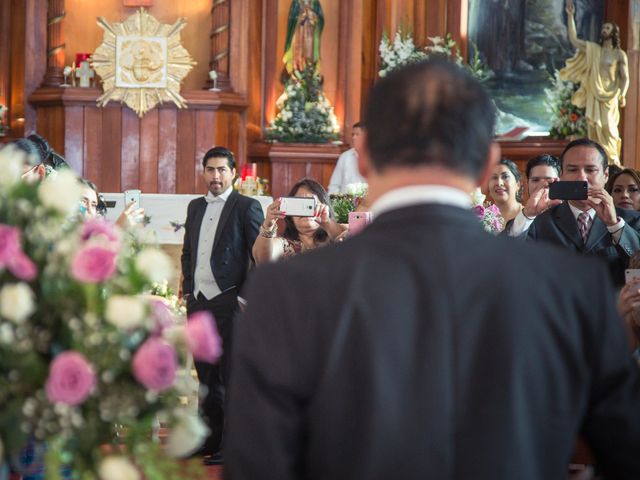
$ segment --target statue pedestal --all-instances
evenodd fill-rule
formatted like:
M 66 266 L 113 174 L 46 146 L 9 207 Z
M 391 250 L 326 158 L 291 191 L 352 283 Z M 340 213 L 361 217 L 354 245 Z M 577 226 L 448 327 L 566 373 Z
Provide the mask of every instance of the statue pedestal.
M 313 178 L 327 188 L 332 173 L 339 155 L 349 147 L 345 145 L 293 143 L 289 144 L 279 143 L 256 142 L 249 147 L 249 161 L 257 163 L 257 176 L 270 178 L 270 195 L 275 198 L 287 195 L 290 189 L 296 182 L 305 177 Z

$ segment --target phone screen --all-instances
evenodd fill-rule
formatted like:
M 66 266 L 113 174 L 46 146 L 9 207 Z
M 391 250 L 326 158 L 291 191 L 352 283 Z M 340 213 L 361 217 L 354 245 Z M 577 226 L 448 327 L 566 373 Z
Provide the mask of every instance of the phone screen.
M 583 200 L 587 199 L 588 183 L 585 181 L 557 181 L 549 184 L 549 199 L 570 200 Z

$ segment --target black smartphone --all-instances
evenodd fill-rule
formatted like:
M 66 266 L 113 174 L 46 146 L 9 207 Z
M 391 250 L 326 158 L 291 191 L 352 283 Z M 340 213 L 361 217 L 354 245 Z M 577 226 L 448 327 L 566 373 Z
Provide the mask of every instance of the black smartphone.
M 549 184 L 549 199 L 570 200 L 587 200 L 588 184 L 586 181 L 557 181 Z

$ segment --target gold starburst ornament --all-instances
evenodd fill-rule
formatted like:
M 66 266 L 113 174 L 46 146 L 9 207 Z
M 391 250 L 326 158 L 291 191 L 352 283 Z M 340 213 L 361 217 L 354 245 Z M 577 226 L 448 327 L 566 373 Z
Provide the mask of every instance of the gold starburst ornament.
M 181 44 L 180 32 L 187 23 L 182 17 L 172 25 L 162 24 L 145 10 L 141 8 L 124 22 L 111 24 L 101 16 L 97 20 L 98 25 L 105 30 L 103 42 L 92 55 L 91 61 L 96 72 L 102 79 L 104 92 L 97 100 L 98 106 L 104 106 L 111 100 L 120 101 L 126 104 L 141 117 L 160 102 L 172 101 L 180 108 L 186 107 L 186 102 L 180 94 L 180 84 L 196 63 Z

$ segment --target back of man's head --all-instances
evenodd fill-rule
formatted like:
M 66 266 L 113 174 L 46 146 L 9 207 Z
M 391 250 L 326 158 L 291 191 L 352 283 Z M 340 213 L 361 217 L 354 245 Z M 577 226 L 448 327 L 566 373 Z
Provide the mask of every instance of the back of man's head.
M 366 106 L 364 121 L 367 127 L 367 146 L 373 168 L 379 171 L 398 166 L 411 167 L 428 165 L 441 166 L 476 179 L 483 169 L 493 137 L 495 120 L 495 107 L 485 89 L 465 71 L 450 61 L 442 59 L 431 59 L 398 69 L 379 81 L 372 89 Z

